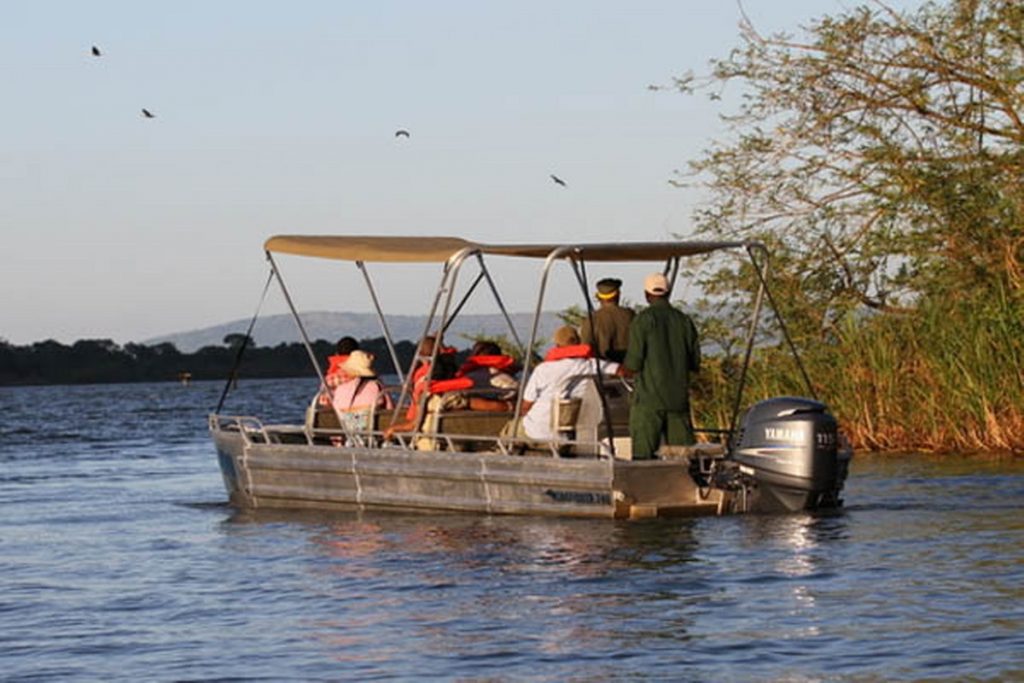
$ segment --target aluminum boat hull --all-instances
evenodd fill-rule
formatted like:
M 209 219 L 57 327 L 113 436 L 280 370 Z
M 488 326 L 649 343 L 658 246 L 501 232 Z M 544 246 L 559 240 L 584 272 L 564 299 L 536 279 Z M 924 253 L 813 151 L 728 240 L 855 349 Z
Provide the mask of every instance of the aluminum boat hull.
M 238 431 L 214 430 L 213 437 L 230 504 L 241 509 L 274 508 L 299 509 L 381 509 L 604 518 L 638 518 L 660 516 L 700 516 L 721 514 L 728 509 L 729 493 L 721 490 L 700 490 L 690 475 L 686 460 L 627 461 L 608 458 L 581 458 L 410 450 L 399 448 L 366 448 L 294 443 L 255 442 Z

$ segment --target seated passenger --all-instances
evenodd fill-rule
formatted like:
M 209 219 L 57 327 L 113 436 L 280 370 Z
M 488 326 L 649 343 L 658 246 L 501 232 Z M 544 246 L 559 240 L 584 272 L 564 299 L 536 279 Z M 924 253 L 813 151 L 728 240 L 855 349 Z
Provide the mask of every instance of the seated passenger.
M 352 352 L 359 349 L 359 342 L 351 336 L 344 336 L 336 343 L 336 353 L 328 357 L 328 368 L 325 373 L 324 380 L 326 384 L 327 392 L 320 392 L 319 404 L 325 406 L 331 403 L 330 394 L 341 384 L 350 378 L 341 370 L 342 366 Z
M 359 350 L 353 350 L 338 370 L 346 378 L 333 392 L 332 404 L 337 412 L 349 412 L 374 408 L 391 408 L 391 398 L 383 391 L 383 387 L 372 366 L 374 358 L 372 354 Z
M 468 408 L 472 410 L 493 411 L 509 411 L 514 406 L 510 402 L 515 398 L 518 382 L 511 373 L 516 371 L 516 360 L 510 356 L 502 354 L 500 347 L 495 342 L 485 341 L 478 341 L 471 350 L 470 355 L 459 369 L 457 375 L 472 380 L 472 390 L 468 399 Z
M 604 360 L 595 360 L 591 345 L 581 343 L 575 328 L 567 325 L 557 329 L 554 336 L 556 346 L 549 350 L 544 360 L 532 372 L 526 385 L 521 406 L 522 415 L 519 425 L 509 425 L 509 431 L 517 436 L 542 441 L 557 438 L 552 423 L 552 404 L 559 399 L 581 397 L 586 386 L 582 381 L 573 383 L 572 378 L 579 375 L 592 375 L 596 373 L 599 365 L 601 374 L 615 375 L 619 364 Z
M 442 345 L 438 350 L 436 361 L 437 367 L 432 369 L 430 359 L 433 354 L 436 338 L 432 335 L 427 335 L 421 341 L 417 349 L 418 361 L 414 368 L 412 375 L 411 403 L 406 412 L 406 421 L 412 420 L 423 393 L 434 380 L 448 380 L 453 378 L 457 375 L 455 355 L 456 349 Z
M 421 360 L 418 366 L 414 369 L 412 379 L 411 401 L 403 421 L 391 424 L 384 432 L 385 439 L 390 439 L 395 433 L 416 431 L 422 421 L 421 406 L 433 400 L 424 398 L 425 393 L 435 396 L 458 390 L 469 389 L 472 385 L 472 380 L 465 378 L 456 378 L 455 349 L 441 346 L 433 365 L 427 360 Z M 418 351 L 419 358 L 430 358 L 436 339 L 432 336 L 427 336 L 421 341 Z M 452 394 L 452 398 L 458 398 L 458 394 Z
M 337 341 L 335 354 L 328 357 L 329 366 L 325 374 L 325 379 L 328 383 L 328 387 L 333 388 L 347 379 L 342 369 L 342 366 L 352 352 L 360 348 L 358 340 L 346 335 Z

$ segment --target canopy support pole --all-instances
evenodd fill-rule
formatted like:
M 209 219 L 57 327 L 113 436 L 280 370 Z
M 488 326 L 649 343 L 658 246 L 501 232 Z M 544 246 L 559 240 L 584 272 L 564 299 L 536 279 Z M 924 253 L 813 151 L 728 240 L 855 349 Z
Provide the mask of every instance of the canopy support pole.
M 454 294 L 454 285 L 462 263 L 475 249 L 470 247 L 466 247 L 453 254 L 446 262 L 442 272 L 441 281 L 426 321 L 423 334 L 417 342 L 417 347 L 412 366 L 403 384 L 402 391 L 396 404 L 392 420 L 394 422 L 398 420 L 406 397 L 412 393 L 412 379 L 416 361 L 421 359 L 419 352 L 419 344 L 423 337 L 428 336 L 443 296 L 444 302 L 441 312 L 438 336 L 435 340 L 429 362 L 432 368 L 443 342 L 443 332 Z
M 320 381 L 319 392 L 329 395 L 325 377 L 313 350 L 308 335 L 278 268 L 270 252 L 266 252 L 268 261 L 270 262 L 273 273 L 277 280 L 286 302 L 292 314 L 302 338 L 304 346 Z M 338 419 L 339 425 L 345 433 L 347 439 L 352 439 L 354 435 L 346 425 L 339 412 L 332 402 L 331 407 Z
M 551 251 L 545 259 L 542 271 L 537 301 L 533 318 L 527 352 L 524 356 L 523 365 L 521 376 L 525 379 L 529 377 L 532 363 L 533 352 L 543 308 L 543 303 L 551 268 L 555 261 L 574 248 L 570 246 L 561 246 Z M 513 425 L 518 425 L 522 415 L 521 408 L 526 381 L 521 381 L 517 390 L 517 397 L 513 413 Z
M 770 261 L 767 250 L 763 245 L 757 244 L 746 247 L 753 262 L 755 249 L 761 251 L 765 258 L 765 265 L 763 270 L 757 266 L 755 269 L 772 309 L 774 316 L 793 355 L 811 398 L 819 400 L 799 353 L 790 335 L 786 324 L 775 301 L 767 282 L 767 271 L 770 266 Z
M 392 361 L 395 371 L 398 375 L 400 383 L 404 383 L 404 375 L 397 354 L 393 339 L 382 310 L 374 287 L 371 280 L 367 269 L 363 261 L 356 261 L 356 265 L 362 273 L 365 281 L 378 317 Z
M 744 357 L 737 386 L 735 398 L 731 415 L 729 432 L 730 437 L 735 434 L 747 373 L 750 363 L 765 292 L 764 280 L 759 285 L 755 299 L 751 320 L 746 337 Z M 753 262 L 756 271 L 759 267 L 757 263 Z
M 251 335 L 265 300 L 270 284 L 274 277 L 274 272 L 272 268 L 268 273 L 268 277 L 255 312 L 247 329 L 243 343 L 239 346 L 232 369 L 229 373 L 225 386 L 213 414 L 219 414 L 231 388 L 237 379 L 237 372 L 240 366 L 242 357 L 246 348 L 247 348 L 252 340 Z
M 596 349 L 592 349 L 594 354 L 594 360 L 595 374 L 597 378 L 596 387 L 601 402 L 603 415 L 611 457 L 615 458 L 615 445 L 608 402 L 604 386 L 601 365 Z M 573 270 L 580 286 L 587 309 L 587 315 L 595 341 L 596 341 L 596 330 L 593 317 L 593 304 L 590 298 L 587 283 L 585 263 L 582 259 L 575 259 L 571 260 Z
M 490 289 L 499 308 L 505 320 L 511 334 L 524 356 L 528 354 L 528 350 L 524 347 L 522 342 L 492 278 L 484 263 L 482 255 L 478 251 L 476 257 L 485 276 Z
M 441 330 L 442 336 L 446 333 L 448 329 L 460 312 L 485 275 L 481 272 L 470 286 L 457 305 L 449 318 L 445 321 Z

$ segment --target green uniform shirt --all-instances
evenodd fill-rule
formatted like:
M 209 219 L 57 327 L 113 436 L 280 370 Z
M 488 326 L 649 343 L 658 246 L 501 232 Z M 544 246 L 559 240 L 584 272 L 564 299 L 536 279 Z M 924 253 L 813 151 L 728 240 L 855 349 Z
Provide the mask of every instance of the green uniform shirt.
M 666 298 L 652 300 L 650 306 L 637 315 L 630 326 L 629 339 L 624 365 L 636 374 L 635 402 L 649 409 L 671 411 L 688 411 L 689 373 L 699 371 L 700 355 L 698 335 L 694 324 L 688 315 L 672 307 Z
M 632 309 L 622 307 L 616 304 L 600 306 L 593 314 L 593 332 L 588 318 L 583 320 L 580 335 L 582 343 L 591 344 L 599 357 L 616 362 L 622 362 L 625 355 L 629 338 L 629 328 L 635 314 Z

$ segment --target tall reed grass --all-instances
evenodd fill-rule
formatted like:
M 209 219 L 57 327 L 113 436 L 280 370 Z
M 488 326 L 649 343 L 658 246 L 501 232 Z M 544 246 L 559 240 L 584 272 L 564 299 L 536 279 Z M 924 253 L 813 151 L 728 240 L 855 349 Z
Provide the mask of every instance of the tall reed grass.
M 802 358 L 813 383 L 813 393 L 828 404 L 841 423 L 841 427 L 856 448 L 870 450 L 1001 451 L 1024 453 L 1024 306 L 999 292 L 984 302 L 928 302 L 909 315 L 882 315 L 849 321 L 827 339 L 799 339 Z M 708 357 L 695 383 L 694 413 L 697 424 L 728 426 L 740 359 L 721 355 Z M 748 375 L 743 406 L 762 398 L 781 395 L 809 395 L 789 351 L 775 344 L 756 349 Z

